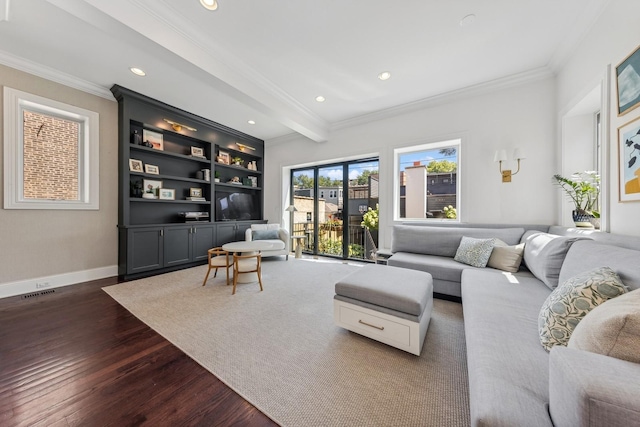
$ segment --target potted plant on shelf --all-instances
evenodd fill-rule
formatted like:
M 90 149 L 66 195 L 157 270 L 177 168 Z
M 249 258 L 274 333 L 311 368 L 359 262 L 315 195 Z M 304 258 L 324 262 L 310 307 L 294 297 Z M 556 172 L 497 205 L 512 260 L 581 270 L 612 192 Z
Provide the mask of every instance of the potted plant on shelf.
M 555 183 L 567 194 L 574 204 L 573 219 L 576 227 L 599 228 L 599 223 L 600 215 L 598 209 L 598 201 L 600 190 L 600 176 L 594 171 L 586 171 L 572 174 L 568 179 L 558 174 L 553 176 Z
M 219 171 L 215 171 L 214 174 L 214 182 L 220 182 L 220 173 Z
M 232 162 L 234 165 L 241 166 L 243 162 L 242 158 L 236 156 L 232 158 Z

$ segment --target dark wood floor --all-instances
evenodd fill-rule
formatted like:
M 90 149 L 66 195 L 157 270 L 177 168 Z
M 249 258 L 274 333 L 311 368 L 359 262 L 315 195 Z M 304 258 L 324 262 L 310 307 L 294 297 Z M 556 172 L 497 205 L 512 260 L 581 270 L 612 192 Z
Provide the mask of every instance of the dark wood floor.
M 100 287 L 116 283 L 115 278 L 55 289 L 55 293 L 24 299 L 17 297 L 0 299 L 0 426 L 139 426 L 195 425 L 218 426 L 272 426 L 276 424 L 177 348 L 132 315 L 102 291 Z

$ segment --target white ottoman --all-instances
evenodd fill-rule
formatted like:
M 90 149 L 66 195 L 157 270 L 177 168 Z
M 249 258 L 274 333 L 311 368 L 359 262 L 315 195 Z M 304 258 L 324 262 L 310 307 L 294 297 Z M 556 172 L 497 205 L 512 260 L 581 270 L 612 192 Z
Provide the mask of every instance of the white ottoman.
M 429 323 L 433 306 L 433 287 L 431 274 L 425 272 L 403 268 L 371 264 L 364 267 L 338 281 L 335 285 L 334 308 L 334 318 L 336 325 L 386 344 L 416 355 L 420 355 Z

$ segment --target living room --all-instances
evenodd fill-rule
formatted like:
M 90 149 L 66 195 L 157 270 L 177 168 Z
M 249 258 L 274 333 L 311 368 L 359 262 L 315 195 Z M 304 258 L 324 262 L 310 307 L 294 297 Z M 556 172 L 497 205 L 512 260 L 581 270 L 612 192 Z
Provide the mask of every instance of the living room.
M 557 42 L 558 48 L 545 64 L 528 70 L 452 89 L 394 107 L 332 122 L 318 138 L 312 121 L 293 117 L 288 132 L 265 139 L 264 200 L 264 219 L 271 223 L 287 223 L 290 188 L 289 171 L 295 167 L 376 156 L 380 163 L 380 222 L 379 247 L 390 248 L 393 226 L 399 222 L 394 201 L 396 190 L 394 150 L 456 138 L 462 138 L 459 168 L 460 190 L 459 220 L 470 223 L 515 223 L 572 225 L 571 208 L 552 181 L 552 175 L 591 169 L 593 157 L 576 156 L 579 137 L 572 136 L 571 123 L 577 116 L 590 116 L 599 109 L 603 112 L 602 231 L 640 237 L 640 227 L 635 219 L 640 215 L 640 204 L 619 202 L 619 176 L 618 129 L 639 115 L 637 110 L 619 116 L 615 67 L 637 49 L 640 38 L 635 20 L 640 4 L 630 0 L 613 0 L 590 3 L 577 17 L 584 20 L 579 31 Z M 117 276 L 118 255 L 118 104 L 104 94 L 114 82 L 153 95 L 152 84 L 132 75 L 115 82 L 100 74 L 95 83 L 73 78 L 72 72 L 61 72 L 45 62 L 55 41 L 27 40 L 35 53 L 20 55 L 12 45 L 15 28 L 28 19 L 22 6 L 6 0 L 2 9 L 10 12 L 0 16 L 0 34 L 7 33 L 0 45 L 0 84 L 100 113 L 99 210 L 0 210 L 0 241 L 0 297 L 13 297 L 42 289 L 39 284 L 51 288 Z M 511 183 L 503 183 L 493 154 L 502 148 L 510 151 L 519 147 L 526 155 Z M 69 13 L 60 1 L 32 2 L 33 6 L 45 8 L 33 15 L 45 22 L 47 13 L 56 16 Z M 85 40 L 84 50 L 66 61 L 80 67 L 90 56 L 91 44 Z M 195 93 L 182 94 L 176 89 L 173 97 L 160 100 L 191 110 L 184 98 Z M 607 95 L 587 102 L 592 109 L 578 109 L 592 93 Z M 195 75 L 206 86 L 211 76 Z M 135 49 L 145 46 L 148 41 L 135 41 Z M 235 127 L 218 117 L 207 118 Z M 241 129 L 251 135 L 251 124 Z M 508 159 L 509 167 L 515 169 L 515 160 Z M 247 102 L 258 111 L 256 100 Z M 592 152 L 592 144 L 582 150 Z

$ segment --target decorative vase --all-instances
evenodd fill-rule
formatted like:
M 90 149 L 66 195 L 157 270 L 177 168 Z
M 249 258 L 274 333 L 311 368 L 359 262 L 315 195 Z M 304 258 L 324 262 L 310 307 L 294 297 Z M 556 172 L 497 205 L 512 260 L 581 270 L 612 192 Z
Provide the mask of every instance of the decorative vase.
M 572 213 L 574 223 L 576 227 L 585 228 L 594 228 L 594 226 L 591 222 L 592 215 L 583 210 L 573 210 Z

